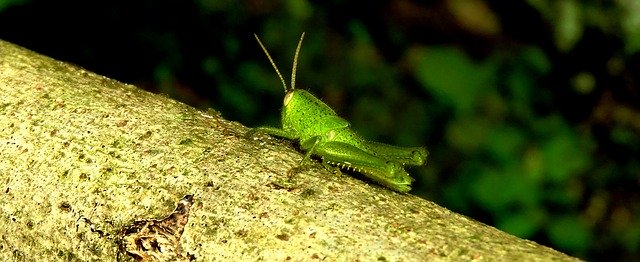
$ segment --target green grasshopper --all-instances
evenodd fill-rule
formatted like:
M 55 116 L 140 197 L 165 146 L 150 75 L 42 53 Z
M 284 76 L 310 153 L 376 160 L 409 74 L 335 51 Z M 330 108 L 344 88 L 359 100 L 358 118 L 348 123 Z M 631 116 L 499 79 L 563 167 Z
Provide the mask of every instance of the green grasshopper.
M 256 34 L 254 36 L 281 80 L 285 90 L 284 102 L 281 117 L 282 128 L 268 127 L 259 127 L 251 129 L 247 134 L 250 138 L 257 133 L 263 133 L 299 142 L 300 146 L 306 153 L 300 164 L 310 159 L 312 155 L 320 157 L 324 163 L 359 172 L 380 184 L 399 192 L 404 193 L 410 191 L 413 180 L 403 168 L 403 164 L 416 165 L 424 165 L 428 153 L 424 147 L 399 147 L 365 140 L 351 130 L 349 122 L 339 116 L 327 105 L 307 91 L 295 88 L 296 67 L 300 49 L 304 36 L 304 32 L 301 36 L 295 52 L 290 87 L 288 88 L 279 70 L 265 47 Z

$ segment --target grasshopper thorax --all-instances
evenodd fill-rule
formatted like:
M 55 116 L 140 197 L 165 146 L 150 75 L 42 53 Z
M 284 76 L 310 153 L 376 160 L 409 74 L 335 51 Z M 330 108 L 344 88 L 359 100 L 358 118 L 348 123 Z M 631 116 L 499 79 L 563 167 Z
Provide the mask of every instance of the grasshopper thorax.
M 295 53 L 293 63 L 291 81 L 290 87 L 287 87 L 286 83 L 275 63 L 265 47 L 261 42 L 256 34 L 253 35 L 256 39 L 272 65 L 280 79 L 283 85 L 285 91 L 285 95 L 283 104 L 286 106 L 290 103 L 294 95 L 295 91 L 295 79 L 296 75 L 297 61 L 299 54 L 300 49 L 304 36 L 304 32 L 303 32 L 298 43 Z

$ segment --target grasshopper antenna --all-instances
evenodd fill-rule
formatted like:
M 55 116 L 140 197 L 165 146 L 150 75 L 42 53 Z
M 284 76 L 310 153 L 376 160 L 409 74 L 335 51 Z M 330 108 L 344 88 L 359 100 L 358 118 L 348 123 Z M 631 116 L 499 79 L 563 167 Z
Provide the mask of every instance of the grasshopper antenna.
M 286 93 L 291 89 L 295 89 L 295 81 L 297 65 L 297 61 L 299 56 L 299 50 L 300 52 L 302 42 L 304 38 L 305 33 L 303 32 L 297 45 L 294 57 L 293 64 L 290 89 L 289 87 L 288 89 L 285 81 L 275 63 L 268 52 L 266 48 L 262 43 L 257 35 L 255 33 L 254 36 L 258 43 L 266 55 L 271 64 L 275 70 L 280 79 L 282 83 Z
M 255 33 L 254 36 L 256 39 L 258 43 L 266 55 L 271 64 L 275 70 L 281 81 L 285 90 L 285 93 L 289 92 L 285 81 L 278 69 L 276 65 L 265 47 L 261 42 L 259 38 Z M 295 58 L 294 57 L 294 66 L 297 62 Z M 293 74 L 295 77 L 295 70 L 294 68 L 294 74 Z M 297 56 L 297 51 L 296 53 L 296 58 Z
M 305 33 L 303 32 L 297 45 L 294 57 L 292 70 L 291 83 L 291 89 L 295 89 L 295 81 L 297 65 L 297 61 L 299 56 L 299 52 L 301 47 L 302 42 L 304 38 Z

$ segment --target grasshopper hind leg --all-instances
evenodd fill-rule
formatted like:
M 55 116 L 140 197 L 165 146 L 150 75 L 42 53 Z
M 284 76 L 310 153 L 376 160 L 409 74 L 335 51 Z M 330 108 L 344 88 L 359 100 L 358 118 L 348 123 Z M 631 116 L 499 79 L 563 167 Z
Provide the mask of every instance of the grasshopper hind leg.
M 403 168 L 401 163 L 395 161 L 391 161 L 371 154 L 361 149 L 345 143 L 332 141 L 320 144 L 314 147 L 313 154 L 321 156 L 324 161 L 342 168 L 354 170 L 363 174 L 376 182 L 399 192 L 405 193 L 411 190 L 411 184 L 413 180 Z
M 369 152 L 370 152 L 380 157 L 393 160 L 403 164 L 415 165 L 418 166 L 423 165 L 426 161 L 427 156 L 429 152 L 423 147 L 400 147 L 377 142 L 371 141 L 366 141 L 365 144 Z

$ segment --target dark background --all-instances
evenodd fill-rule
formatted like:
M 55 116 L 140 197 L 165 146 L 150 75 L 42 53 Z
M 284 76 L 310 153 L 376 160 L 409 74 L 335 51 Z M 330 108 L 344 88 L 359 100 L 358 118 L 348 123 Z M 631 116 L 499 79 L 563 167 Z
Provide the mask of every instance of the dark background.
M 354 128 L 369 139 L 405 146 L 425 145 L 431 151 L 427 166 L 409 170 L 417 180 L 412 193 L 513 234 L 588 260 L 640 260 L 640 121 L 638 80 L 640 63 L 640 4 L 636 1 L 557 0 L 519 1 L 463 0 L 426 1 L 400 0 L 364 2 L 331 0 L 325 1 L 218 0 L 176 1 L 56 1 L 0 0 L 0 38 L 98 73 L 158 93 L 164 93 L 195 107 L 219 109 L 224 117 L 251 126 L 278 125 L 283 87 L 251 34 L 258 33 L 289 82 L 292 57 L 301 32 L 306 32 L 297 73 L 298 87 L 310 90 L 352 123 Z

